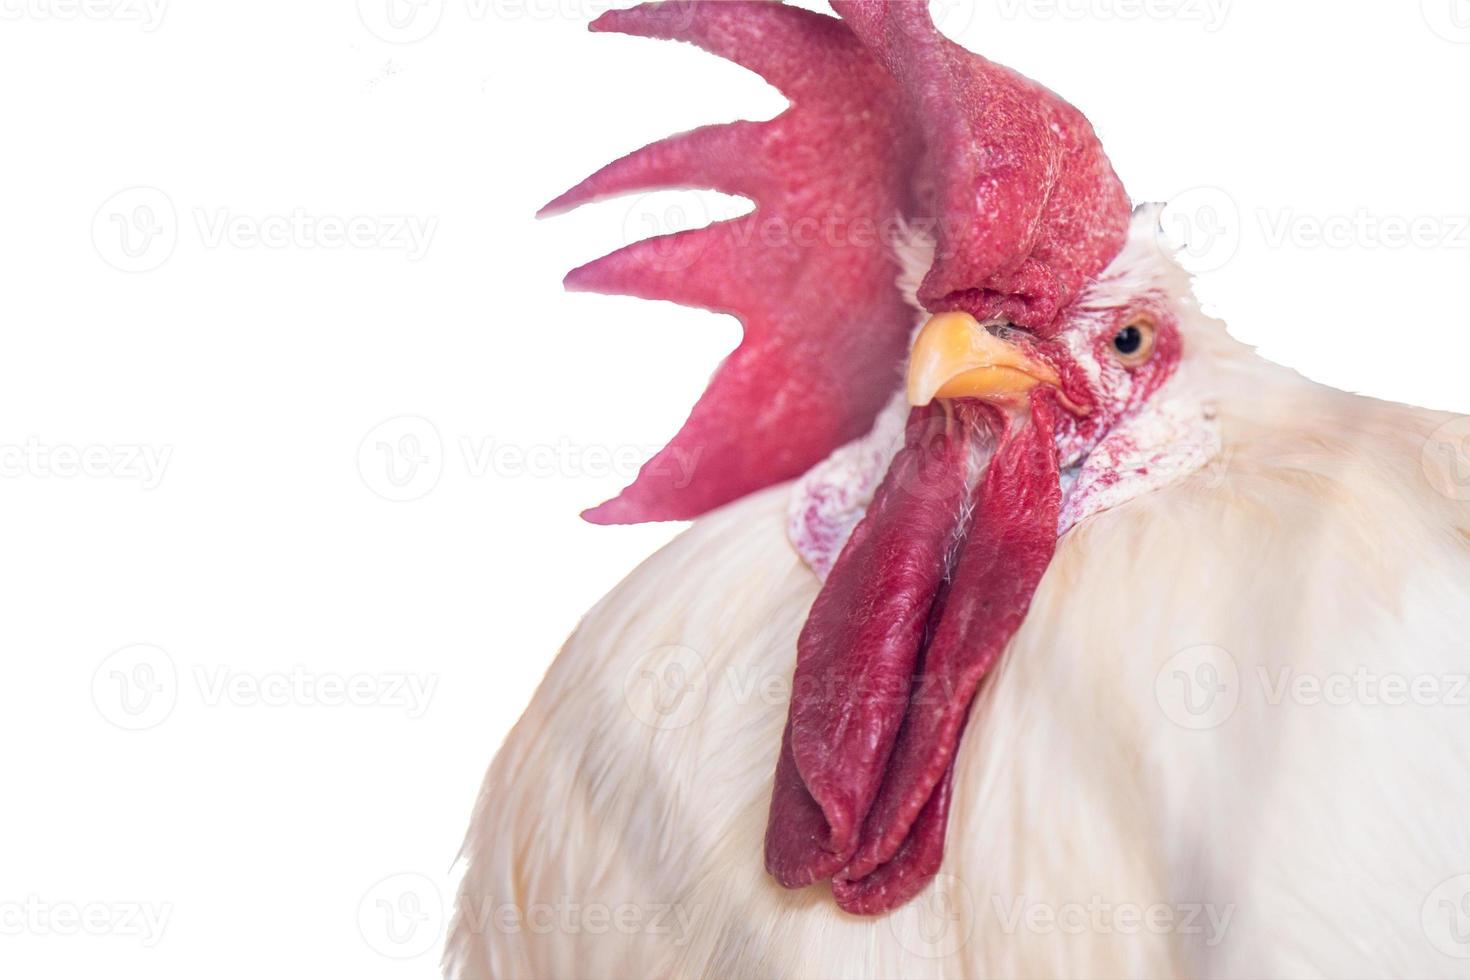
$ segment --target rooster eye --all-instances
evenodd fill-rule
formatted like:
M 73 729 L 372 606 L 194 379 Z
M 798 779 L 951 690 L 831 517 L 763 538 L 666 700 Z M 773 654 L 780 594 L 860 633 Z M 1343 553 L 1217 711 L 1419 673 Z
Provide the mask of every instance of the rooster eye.
M 1132 321 L 1117 333 L 1112 340 L 1112 346 L 1120 361 L 1127 367 L 1137 366 L 1148 360 L 1154 349 L 1155 329 L 1153 323 L 1145 319 Z

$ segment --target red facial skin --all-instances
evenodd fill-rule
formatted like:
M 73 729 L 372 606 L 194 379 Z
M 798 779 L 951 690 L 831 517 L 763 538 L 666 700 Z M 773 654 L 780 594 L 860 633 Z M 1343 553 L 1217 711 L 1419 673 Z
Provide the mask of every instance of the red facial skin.
M 1075 462 L 1078 455 L 1085 455 L 1121 421 L 1145 405 L 1177 369 L 1183 347 L 1177 319 L 1164 297 L 1145 293 L 1122 308 L 1104 311 L 1072 310 L 1063 313 L 1063 327 L 1052 340 L 1041 340 L 1023 331 L 1006 331 L 1007 338 L 1032 356 L 1050 365 L 1060 376 L 1059 403 L 1065 410 L 1058 418 L 1057 435 L 1065 466 Z M 1115 337 L 1127 326 L 1147 323 L 1154 328 L 1153 354 L 1139 365 L 1128 366 L 1113 346 Z M 1089 363 L 1085 367 L 1072 352 L 1081 347 Z
M 1059 436 L 1064 442 L 1073 435 L 1090 449 L 1126 417 L 1139 410 L 1175 372 L 1184 351 L 1177 318 L 1162 296 L 1143 295 L 1122 309 L 1110 310 L 1105 315 L 1075 319 L 1072 329 L 1084 332 L 1093 362 L 1101 368 L 1101 378 L 1095 385 L 1073 357 L 1053 341 L 1048 358 L 1062 377 L 1061 387 L 1066 399 L 1093 409 L 1085 416 L 1072 415 L 1062 420 Z M 1114 347 L 1114 339 L 1127 325 L 1150 324 L 1154 329 L 1153 354 L 1141 364 L 1129 367 Z

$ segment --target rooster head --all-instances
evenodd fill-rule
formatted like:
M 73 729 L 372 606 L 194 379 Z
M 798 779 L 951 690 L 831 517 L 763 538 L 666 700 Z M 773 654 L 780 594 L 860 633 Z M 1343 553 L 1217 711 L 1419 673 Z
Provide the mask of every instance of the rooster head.
M 978 683 L 1019 628 L 1063 530 L 1125 476 L 1120 459 L 1150 473 L 1135 422 L 1159 399 L 1179 364 L 1184 345 L 1174 284 L 1137 270 L 1138 220 L 1087 119 L 1049 90 L 942 37 L 921 0 L 833 0 L 835 19 L 762 0 L 678 0 L 605 13 L 592 29 L 690 41 L 758 72 L 790 97 L 791 106 L 774 120 L 705 128 L 655 144 L 609 165 L 547 206 L 550 212 L 618 193 L 673 185 L 713 189 L 752 198 L 756 210 L 740 219 L 632 245 L 570 273 L 568 287 L 664 299 L 738 315 L 746 332 L 683 428 L 623 494 L 586 515 L 600 524 L 691 518 L 764 487 L 798 477 L 792 538 L 824 581 L 799 640 L 793 697 L 775 774 L 764 861 L 772 877 L 791 888 L 830 878 L 839 905 L 855 914 L 879 914 L 910 899 L 940 867 L 955 753 Z M 692 477 L 675 481 L 677 459 L 698 461 Z

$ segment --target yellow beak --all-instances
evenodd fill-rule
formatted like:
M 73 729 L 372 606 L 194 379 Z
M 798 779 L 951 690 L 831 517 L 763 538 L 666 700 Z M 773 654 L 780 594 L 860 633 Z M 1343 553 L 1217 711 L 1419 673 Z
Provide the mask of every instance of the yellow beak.
M 914 406 L 929 405 L 935 398 L 948 399 L 972 397 L 1000 403 L 1014 402 L 1040 384 L 1057 385 L 1060 378 L 1050 366 L 1026 354 L 1017 347 L 996 337 L 968 313 L 956 312 L 936 315 L 920 330 L 911 353 L 907 387 L 909 403 Z

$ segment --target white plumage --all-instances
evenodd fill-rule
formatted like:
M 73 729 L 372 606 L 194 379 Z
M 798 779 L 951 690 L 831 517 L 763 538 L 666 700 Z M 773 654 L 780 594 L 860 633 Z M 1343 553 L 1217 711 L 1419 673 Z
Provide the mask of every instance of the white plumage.
M 447 962 L 454 977 L 776 977 L 1461 976 L 1468 970 L 1441 934 L 1445 880 L 1470 871 L 1470 693 L 1461 684 L 1470 663 L 1470 506 L 1456 498 L 1464 447 L 1434 435 L 1450 417 L 1332 391 L 1261 359 L 1194 311 L 1185 320 L 1185 377 L 1214 393 L 1224 450 L 1207 468 L 1086 520 L 1063 536 L 1025 622 L 977 699 L 960 752 L 943 874 L 917 901 L 877 920 L 844 915 L 821 887 L 788 893 L 763 872 L 761 845 L 799 631 L 819 585 L 785 536 L 789 487 L 777 487 L 713 513 L 638 569 L 590 613 L 563 650 L 489 771 L 466 846 L 467 866 Z M 1400 682 L 1418 687 L 1397 705 Z

